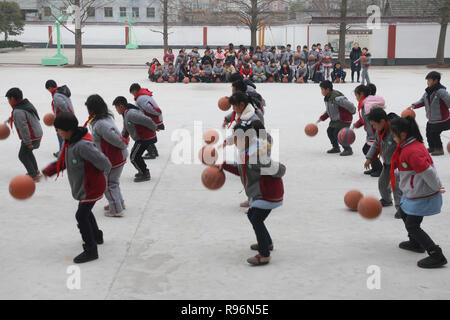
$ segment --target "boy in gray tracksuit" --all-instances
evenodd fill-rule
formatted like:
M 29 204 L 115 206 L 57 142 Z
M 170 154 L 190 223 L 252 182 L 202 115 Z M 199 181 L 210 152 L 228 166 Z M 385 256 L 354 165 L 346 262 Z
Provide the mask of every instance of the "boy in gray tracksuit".
M 264 82 L 268 79 L 267 78 L 265 74 L 265 69 L 263 65 L 261 60 L 258 60 L 257 64 L 253 67 L 253 82 L 260 82 L 258 83 Z
M 356 112 L 356 107 L 340 92 L 336 90 L 333 90 L 333 84 L 327 80 L 321 83 L 320 85 L 326 108 L 326 112 L 321 116 L 317 123 L 324 121 L 329 118 L 331 121 L 327 133 L 333 148 L 326 152 L 330 154 L 340 153 L 339 141 L 338 140 L 338 135 L 341 129 L 345 128 L 349 128 L 352 122 L 353 116 Z M 339 155 L 344 156 L 354 155 L 352 149 L 349 145 L 343 145 L 344 151 Z
M 391 165 L 392 157 L 396 149 L 397 145 L 391 133 L 389 124 L 391 119 L 398 118 L 398 116 L 394 114 L 387 115 L 385 111 L 381 108 L 373 108 L 368 116 L 368 119 L 371 125 L 377 132 L 375 142 L 374 142 L 366 155 L 366 160 L 365 167 L 368 168 L 374 160 L 380 155 L 383 161 L 382 171 L 378 181 L 378 186 L 381 197 L 380 201 L 383 207 L 392 206 L 392 191 L 389 187 L 390 183 L 391 183 L 390 178 Z M 397 182 L 394 193 L 394 201 L 396 209 L 399 209 L 401 197 L 401 192 Z M 397 214 L 396 218 L 400 218 Z
M 83 263 L 98 259 L 98 255 L 97 244 L 103 244 L 103 233 L 98 227 L 95 217 L 92 212 L 95 203 L 102 198 L 106 188 L 106 179 L 111 169 L 111 164 L 107 157 L 95 147 L 91 136 L 86 128 L 78 127 L 78 121 L 74 115 L 70 113 L 62 113 L 55 119 L 54 126 L 65 141 L 59 160 L 46 168 L 43 172 L 45 176 L 59 175 L 60 171 L 67 169 L 68 176 L 73 198 L 79 201 L 79 205 L 76 214 L 79 229 L 84 243 L 83 246 L 84 251 L 74 259 L 74 263 Z
M 214 81 L 217 81 L 218 78 L 222 83 L 225 79 L 224 74 L 224 69 L 222 61 L 218 60 L 215 64 L 212 71 L 212 74 L 214 78 Z
M 148 149 L 150 145 L 156 143 L 156 133 L 157 127 L 151 118 L 147 116 L 137 107 L 127 102 L 126 98 L 122 97 L 117 97 L 112 104 L 116 107 L 117 112 L 123 116 L 124 121 L 124 125 L 122 133 L 122 136 L 126 138 L 131 137 L 135 142 L 131 152 L 131 162 L 138 171 L 134 181 L 137 183 L 151 180 L 150 172 L 142 156 L 144 152 Z
M 279 72 L 278 74 L 279 69 L 274 60 L 272 60 L 266 67 L 266 71 L 265 69 L 266 74 L 266 78 L 268 79 L 273 76 L 273 80 L 276 82 L 280 81 L 279 80 Z
M 370 80 L 369 74 L 368 72 L 371 65 L 372 59 L 371 54 L 369 53 L 367 48 L 363 48 L 362 52 L 362 56 L 357 60 L 353 63 L 356 63 L 354 64 L 361 63 L 362 69 L 362 75 L 361 84 L 366 85 L 367 82 L 367 85 L 371 83 Z M 366 62 L 361 61 L 365 58 L 367 58 Z
M 40 174 L 33 150 L 39 148 L 43 133 L 40 123 L 40 119 L 37 111 L 33 105 L 27 99 L 23 99 L 23 92 L 18 88 L 11 88 L 6 94 L 9 103 L 13 110 L 9 119 L 9 123 L 12 129 L 15 125 L 21 144 L 19 154 L 19 158 L 28 172 L 26 173 L 37 182 L 40 178 Z

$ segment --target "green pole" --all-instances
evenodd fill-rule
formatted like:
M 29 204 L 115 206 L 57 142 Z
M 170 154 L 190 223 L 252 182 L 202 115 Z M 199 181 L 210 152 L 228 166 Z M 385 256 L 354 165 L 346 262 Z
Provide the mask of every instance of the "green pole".
M 55 24 L 56 24 L 57 30 L 57 54 L 60 55 L 61 55 L 61 42 L 60 35 L 61 37 L 60 32 L 60 24 L 58 20 L 57 20 Z

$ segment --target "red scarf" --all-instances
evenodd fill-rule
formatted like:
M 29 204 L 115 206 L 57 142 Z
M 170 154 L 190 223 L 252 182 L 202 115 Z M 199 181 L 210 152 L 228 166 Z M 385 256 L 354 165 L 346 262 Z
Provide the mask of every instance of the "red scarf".
M 359 118 L 360 122 L 364 124 L 364 127 L 366 127 L 366 125 L 364 121 L 363 120 L 361 113 L 361 111 L 364 106 L 364 102 L 366 98 L 359 100 L 358 108 Z
M 52 89 L 51 92 L 52 98 L 53 98 L 55 93 L 57 89 L 58 91 L 59 87 Z M 52 99 L 52 104 L 51 102 L 53 114 L 55 112 L 54 109 L 54 104 L 53 99 Z
M 90 115 L 88 119 L 85 123 L 83 127 L 85 128 L 92 123 L 95 118 L 95 115 Z
M 12 130 L 13 127 L 13 120 L 14 106 L 18 104 L 18 103 L 22 101 L 23 100 L 20 100 L 18 101 L 11 106 L 12 108 L 12 110 L 10 118 L 10 126 Z
M 244 189 L 246 186 L 246 181 L 247 183 L 246 174 L 246 163 L 247 163 L 249 159 L 249 156 L 246 152 L 245 156 L 244 163 L 242 166 L 243 175 L 244 181 Z M 241 159 L 242 161 L 242 158 Z
M 390 123 L 389 121 L 386 121 L 385 128 L 383 129 L 382 134 L 378 133 L 379 137 L 379 142 L 377 148 L 377 155 L 380 155 L 381 153 L 381 145 L 383 141 L 383 139 L 385 135 L 388 130 Z
M 401 145 L 399 144 L 398 144 L 394 153 L 392 157 L 390 172 L 390 179 L 392 188 L 395 193 L 396 179 L 395 174 L 395 170 L 397 167 L 397 163 L 400 153 L 400 149 Z
M 65 168 L 65 159 L 66 149 L 69 145 L 70 144 L 66 141 L 64 141 L 64 144 L 59 157 L 57 164 L 57 175 L 56 180 L 59 176 L 60 171 Z M 92 143 L 93 139 L 90 133 L 87 133 L 81 140 L 91 141 Z
M 153 93 L 148 90 L 149 89 L 142 88 L 138 93 L 135 98 L 135 102 L 140 96 L 145 95 L 147 95 L 151 97 L 153 96 Z

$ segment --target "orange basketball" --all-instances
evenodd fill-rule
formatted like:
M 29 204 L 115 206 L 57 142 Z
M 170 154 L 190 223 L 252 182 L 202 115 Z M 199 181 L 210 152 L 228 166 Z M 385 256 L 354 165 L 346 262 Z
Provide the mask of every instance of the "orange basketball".
M 301 56 L 297 51 L 294 55 L 295 60 L 296 59 L 299 59 Z
M 168 82 L 171 83 L 175 83 L 176 82 L 176 78 L 172 76 L 170 78 L 169 76 Z
M 284 83 L 288 83 L 288 78 L 287 77 L 283 77 L 282 82 Z
M 270 76 L 268 79 L 269 84 L 270 83 L 274 83 L 275 80 L 274 77 Z
M 318 131 L 318 129 L 317 125 L 312 123 L 313 124 L 308 124 L 305 128 L 305 132 L 307 136 L 313 137 L 317 135 Z
M 216 164 L 216 162 L 218 158 L 218 153 L 216 149 L 211 145 L 207 145 L 202 148 L 199 153 L 199 158 L 202 163 L 206 165 L 211 165 L 209 166 Z
M 10 130 L 8 126 L 5 124 L 0 124 L 0 140 L 4 140 L 8 138 L 10 134 Z
M 192 83 L 196 83 L 199 81 L 197 79 L 193 77 L 191 80 Z
M 315 57 L 312 53 L 309 57 L 309 60 L 315 60 Z
M 335 81 L 335 83 L 341 83 L 341 79 L 340 78 L 336 78 Z
M 163 83 L 164 81 L 165 80 L 161 77 L 159 78 L 158 78 L 157 82 L 159 83 Z
M 358 204 L 357 209 L 361 216 L 367 219 L 375 219 L 381 214 L 382 210 L 382 206 L 380 201 L 374 197 L 368 196 L 369 197 L 364 197 L 360 200 Z
M 353 211 L 357 211 L 359 201 L 363 198 L 363 194 L 359 191 L 357 190 L 352 190 L 348 192 L 347 192 L 344 198 L 344 202 L 349 209 Z
M 49 113 L 44 116 L 43 121 L 45 125 L 50 127 L 53 126 L 55 118 L 54 114 L 53 113 Z
M 190 79 L 187 77 L 185 77 L 183 81 L 186 85 L 187 84 L 190 82 Z
M 203 138 L 206 144 L 211 144 L 217 142 L 219 139 L 219 134 L 216 130 L 212 129 L 209 129 L 204 132 Z
M 297 79 L 297 83 L 304 83 L 304 79 L 301 77 Z
M 223 97 L 218 101 L 218 105 L 220 109 L 220 110 L 224 111 L 228 111 L 231 107 L 231 106 L 230 102 L 229 97 Z
M 216 78 L 216 83 L 221 83 L 221 79 L 220 78 Z
M 449 154 L 450 152 L 450 141 L 447 145 L 447 150 Z
M 416 114 L 415 111 L 414 111 L 410 109 L 407 109 L 403 111 L 401 115 L 402 118 L 405 118 L 409 116 L 413 117 L 414 119 L 416 118 Z
M 9 185 L 9 191 L 12 197 L 18 200 L 24 200 L 30 198 L 34 194 L 35 190 L 35 183 L 31 177 L 27 175 L 19 175 L 12 179 Z
M 211 190 L 217 190 L 221 188 L 224 184 L 226 179 L 224 172 L 215 167 L 207 167 L 203 172 L 201 178 L 203 185 L 207 188 Z

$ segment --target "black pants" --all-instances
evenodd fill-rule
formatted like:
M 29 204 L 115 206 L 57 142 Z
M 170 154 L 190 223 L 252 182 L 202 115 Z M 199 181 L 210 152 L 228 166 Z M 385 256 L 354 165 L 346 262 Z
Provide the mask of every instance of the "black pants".
M 421 245 L 428 252 L 433 250 L 436 246 L 435 244 L 428 234 L 423 230 L 422 230 L 420 226 L 423 220 L 423 216 L 415 216 L 407 214 L 400 208 L 401 217 L 404 222 L 409 238 L 412 243 Z
M 88 247 L 92 247 L 97 245 L 96 236 L 99 232 L 99 229 L 95 217 L 92 212 L 93 206 L 94 208 L 95 202 L 89 203 L 82 203 L 80 202 L 75 216 L 78 223 L 78 227 L 80 231 L 82 238 L 84 242 Z
M 443 149 L 442 141 L 440 136 L 443 131 L 445 131 L 450 130 L 450 119 L 445 122 L 433 124 L 428 122 L 426 130 L 427 140 L 430 148 L 435 149 Z
M 267 229 L 264 224 L 265 220 L 271 212 L 271 210 L 266 210 L 253 207 L 249 209 L 248 214 L 248 218 L 252 225 L 255 232 L 258 244 L 260 254 L 265 257 L 269 257 L 270 253 L 269 246 L 273 243 L 269 233 Z
M 38 167 L 33 151 L 34 149 L 38 149 L 40 145 L 40 141 L 34 141 L 36 142 L 32 142 L 33 149 L 28 148 L 22 141 L 18 156 L 20 161 L 21 161 L 26 169 L 29 176 L 33 178 L 36 177 L 39 170 Z
M 339 135 L 340 130 L 342 130 L 342 128 L 338 128 L 330 127 L 327 129 L 327 133 L 333 148 L 339 148 L 338 133 Z M 351 148 L 351 147 L 347 145 L 343 145 L 344 150 L 350 150 Z
M 356 69 L 357 68 L 352 68 L 352 81 L 354 81 L 354 74 L 357 73 L 357 82 L 360 82 L 360 74 L 361 70 L 360 68 Z
M 380 160 L 379 160 L 377 156 L 375 159 L 372 159 L 372 164 L 371 164 L 373 171 L 380 172 L 382 171 L 383 167 L 383 166 Z M 371 146 L 366 143 L 363 148 L 362 150 L 365 156 L 366 155 L 367 155 L 371 147 Z
M 159 156 L 159 152 L 158 151 L 155 143 L 151 143 L 147 149 L 148 153 L 151 155 L 156 157 Z
M 147 172 L 148 170 L 147 166 L 143 158 L 142 157 L 143 153 L 148 149 L 152 143 L 152 139 L 147 141 L 136 141 L 132 149 L 130 159 L 135 168 L 137 169 L 139 173 L 143 174 Z

